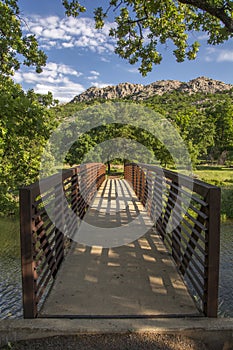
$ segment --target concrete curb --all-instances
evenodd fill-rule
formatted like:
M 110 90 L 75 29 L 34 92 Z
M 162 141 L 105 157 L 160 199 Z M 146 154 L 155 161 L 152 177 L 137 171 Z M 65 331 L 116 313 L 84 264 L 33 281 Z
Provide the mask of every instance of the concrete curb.
M 196 317 L 196 318 L 178 318 L 140 319 L 58 319 L 45 319 L 23 320 L 0 320 L 0 346 L 5 346 L 8 342 L 12 343 L 24 340 L 40 339 L 58 336 L 72 336 L 94 334 L 107 334 L 144 333 L 170 335 L 184 337 L 197 341 L 202 342 L 206 345 L 208 349 L 215 350 L 233 350 L 233 318 L 226 318 L 212 319 Z

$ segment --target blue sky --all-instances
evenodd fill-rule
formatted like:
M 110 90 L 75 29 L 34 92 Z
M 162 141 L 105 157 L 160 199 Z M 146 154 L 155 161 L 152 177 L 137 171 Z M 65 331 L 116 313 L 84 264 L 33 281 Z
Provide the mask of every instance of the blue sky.
M 201 46 L 197 60 L 177 63 L 172 53 L 172 46 L 160 47 L 163 58 L 162 63 L 154 68 L 146 77 L 142 77 L 137 70 L 137 66 L 129 64 L 114 53 L 114 39 L 107 36 L 111 23 L 107 23 L 103 30 L 99 31 L 95 30 L 92 14 L 93 8 L 102 5 L 106 7 L 106 1 L 83 0 L 83 4 L 87 7 L 88 11 L 77 19 L 65 17 L 63 8 L 60 0 L 18 0 L 25 23 L 24 30 L 37 36 L 40 46 L 48 56 L 47 65 L 42 74 L 36 74 L 32 68 L 23 68 L 15 74 L 14 79 L 26 89 L 33 88 L 36 92 L 43 93 L 50 91 L 62 102 L 68 102 L 76 95 L 82 92 L 91 86 L 101 87 L 126 82 L 137 83 L 145 85 L 158 80 L 174 79 L 184 81 L 188 81 L 197 77 L 203 76 L 233 84 L 233 39 L 219 46 L 207 46 L 205 33 L 192 33 L 190 37 L 200 40 Z

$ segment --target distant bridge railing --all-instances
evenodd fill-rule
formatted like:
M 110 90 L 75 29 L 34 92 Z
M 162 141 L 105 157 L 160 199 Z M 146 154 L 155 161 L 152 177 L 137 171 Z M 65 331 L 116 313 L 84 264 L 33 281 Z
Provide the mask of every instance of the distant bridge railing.
M 71 238 L 78 226 L 78 222 L 77 218 L 83 218 L 88 207 L 96 191 L 105 179 L 105 165 L 98 163 L 91 163 L 63 171 L 60 175 L 56 174 L 35 183 L 31 185 L 20 189 L 20 219 L 22 270 L 23 300 L 24 318 L 33 318 L 37 317 L 39 310 L 63 259 L 66 246 L 64 233 L 68 230 L 67 236 Z M 48 212 L 47 207 L 52 214 L 52 220 Z M 78 216 L 74 215 L 69 214 L 77 212 Z
M 218 303 L 219 261 L 220 239 L 220 188 L 216 187 L 193 178 L 151 165 L 130 163 L 125 165 L 124 173 L 125 179 L 130 182 L 139 199 L 145 207 L 157 230 L 172 256 L 179 271 L 185 280 L 189 290 L 204 315 L 208 317 L 217 317 Z

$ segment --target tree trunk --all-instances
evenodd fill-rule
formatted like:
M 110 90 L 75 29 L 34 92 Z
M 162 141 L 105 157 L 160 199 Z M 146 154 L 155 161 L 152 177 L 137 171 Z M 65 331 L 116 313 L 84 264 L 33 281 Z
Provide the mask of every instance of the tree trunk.
M 224 150 L 221 154 L 218 160 L 218 164 L 220 165 L 224 165 L 227 159 L 227 157 L 228 151 L 226 150 Z
M 111 168 L 111 164 L 110 161 L 107 161 L 108 170 L 107 171 L 108 175 L 110 175 Z

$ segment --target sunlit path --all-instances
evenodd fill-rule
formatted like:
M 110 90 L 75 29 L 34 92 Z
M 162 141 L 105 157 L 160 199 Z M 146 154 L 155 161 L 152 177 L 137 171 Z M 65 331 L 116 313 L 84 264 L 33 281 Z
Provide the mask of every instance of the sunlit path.
M 94 224 L 90 234 L 95 235 L 95 226 L 105 230 L 125 226 L 134 221 L 134 225 L 138 225 L 144 229 L 147 227 L 147 233 L 132 242 L 125 245 L 106 249 L 96 245 L 91 246 L 75 243 L 67 256 L 60 269 L 51 292 L 45 303 L 40 316 L 68 317 L 87 316 L 130 316 L 189 315 L 197 314 L 197 309 L 193 301 L 175 267 L 170 255 L 156 232 L 151 228 L 152 224 L 144 208 L 137 198 L 133 190 L 125 180 L 111 180 L 104 181 L 99 189 L 85 217 L 85 223 Z M 136 221 L 140 213 L 140 219 Z

